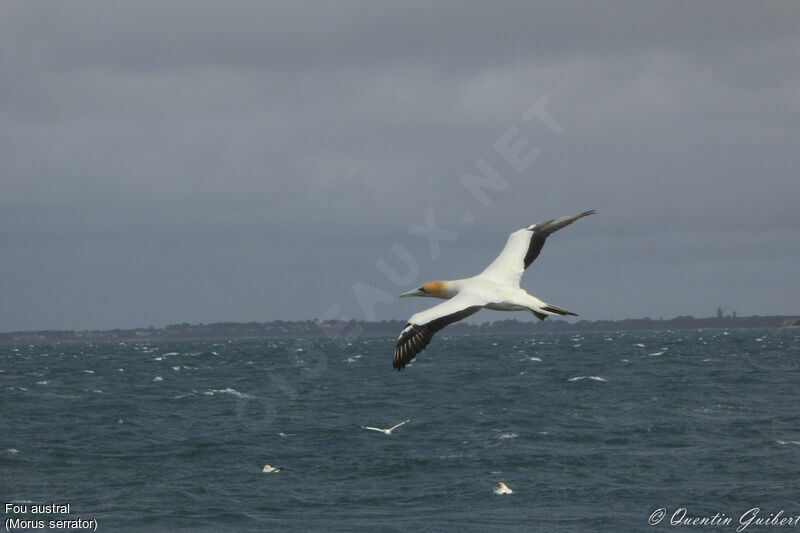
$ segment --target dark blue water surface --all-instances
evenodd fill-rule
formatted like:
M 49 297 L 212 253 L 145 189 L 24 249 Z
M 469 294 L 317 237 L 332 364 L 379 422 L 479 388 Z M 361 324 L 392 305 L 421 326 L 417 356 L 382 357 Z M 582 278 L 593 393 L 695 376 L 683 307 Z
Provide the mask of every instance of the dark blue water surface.
M 550 333 L 522 336 L 448 336 L 445 329 L 412 365 L 399 374 L 391 366 L 394 339 L 245 340 L 0 346 L 0 501 L 28 507 L 30 514 L 4 512 L 4 524 L 10 519 L 96 519 L 99 531 L 597 531 L 736 530 L 742 514 L 757 506 L 760 518 L 800 516 L 800 330 Z M 668 523 L 682 507 L 686 518 L 730 517 L 731 524 L 679 526 Z M 70 504 L 69 515 L 30 515 L 33 504 Z M 800 531 L 800 526 L 760 525 L 753 521 L 746 531 Z M 390 436 L 360 428 L 364 425 L 386 427 L 411 418 Z M 515 493 L 501 496 L 492 492 L 498 481 L 504 481 Z M 660 508 L 665 516 L 656 526 L 649 525 L 650 516 Z M 261 472 L 266 463 L 286 469 L 273 475 Z

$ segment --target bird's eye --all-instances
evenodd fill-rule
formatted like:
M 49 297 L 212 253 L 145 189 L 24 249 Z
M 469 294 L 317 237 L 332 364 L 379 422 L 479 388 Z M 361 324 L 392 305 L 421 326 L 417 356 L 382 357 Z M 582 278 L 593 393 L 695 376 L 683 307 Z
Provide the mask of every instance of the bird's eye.
M 420 287 L 419 290 L 422 292 L 427 292 L 427 291 L 424 287 Z

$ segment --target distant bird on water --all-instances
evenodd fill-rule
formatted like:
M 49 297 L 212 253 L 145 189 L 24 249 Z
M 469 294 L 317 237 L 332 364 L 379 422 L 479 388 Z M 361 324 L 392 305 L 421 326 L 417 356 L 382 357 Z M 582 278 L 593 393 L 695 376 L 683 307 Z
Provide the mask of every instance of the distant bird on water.
M 496 494 L 512 494 L 513 490 L 508 487 L 505 483 L 501 481 L 502 482 L 498 482 L 496 488 L 492 491 Z
M 529 311 L 541 321 L 549 315 L 578 315 L 544 302 L 529 294 L 519 286 L 523 272 L 536 259 L 549 235 L 581 218 L 596 213 L 592 210 L 578 214 L 541 222 L 511 233 L 500 255 L 481 273 L 471 278 L 448 281 L 432 281 L 401 295 L 401 297 L 420 296 L 439 298 L 447 301 L 411 316 L 399 337 L 394 351 L 393 366 L 397 371 L 401 370 L 419 354 L 430 342 L 434 334 L 448 325 L 468 317 L 483 308 L 502 311 Z
M 393 430 L 401 426 L 410 421 L 410 419 L 408 419 L 392 427 L 387 429 L 374 427 L 362 426 L 361 425 L 362 429 L 372 430 L 381 432 L 387 435 L 391 435 Z

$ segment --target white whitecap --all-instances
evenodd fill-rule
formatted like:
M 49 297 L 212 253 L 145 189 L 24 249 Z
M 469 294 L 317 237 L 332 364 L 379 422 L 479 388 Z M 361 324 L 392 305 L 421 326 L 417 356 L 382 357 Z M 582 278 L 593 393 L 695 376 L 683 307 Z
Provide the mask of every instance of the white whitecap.
M 159 376 L 155 376 L 153 379 L 154 382 L 159 382 L 163 381 L 163 377 Z
M 230 394 L 240 398 L 252 398 L 253 396 L 249 394 L 240 392 L 229 387 L 224 389 L 212 389 L 208 391 L 204 392 L 204 394 L 209 395 L 213 395 L 218 393 L 223 394 Z

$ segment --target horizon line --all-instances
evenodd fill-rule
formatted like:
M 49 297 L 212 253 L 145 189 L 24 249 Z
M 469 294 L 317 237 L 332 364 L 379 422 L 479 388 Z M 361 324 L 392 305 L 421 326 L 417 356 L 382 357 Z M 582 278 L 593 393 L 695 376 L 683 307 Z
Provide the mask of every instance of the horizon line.
M 205 327 L 224 324 L 230 325 L 235 324 L 239 325 L 252 324 L 266 325 L 272 323 L 279 322 L 293 324 L 304 324 L 311 323 L 321 327 L 326 324 L 379 324 L 389 322 L 405 323 L 406 319 L 362 320 L 353 318 L 349 320 L 334 319 L 326 320 L 317 318 L 296 320 L 276 319 L 264 321 L 251 320 L 247 321 L 223 321 L 190 323 L 186 322 L 168 324 L 161 326 L 116 327 L 112 328 L 77 329 L 55 328 L 0 331 L 1 335 L 46 332 L 101 332 L 124 331 L 152 331 L 178 327 Z M 757 315 L 734 315 L 698 317 L 691 315 L 678 315 L 670 318 L 635 317 L 630 317 L 619 319 L 609 318 L 605 319 L 553 318 L 548 322 L 554 322 L 571 324 L 605 322 L 646 321 L 660 322 L 680 319 L 703 320 L 715 319 L 730 320 L 738 320 L 758 318 L 781 318 L 785 319 L 800 318 L 800 314 Z M 499 322 L 516 322 L 521 324 L 530 323 L 534 325 L 539 323 L 515 318 L 504 318 L 506 319 L 489 320 L 477 323 L 464 322 L 463 326 L 479 327 L 493 324 Z

